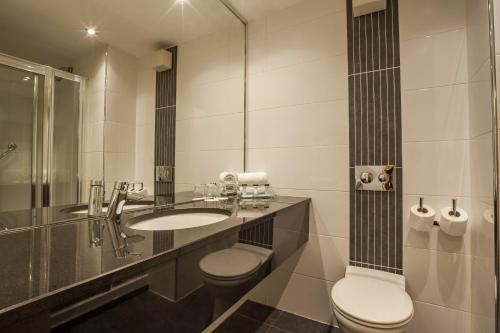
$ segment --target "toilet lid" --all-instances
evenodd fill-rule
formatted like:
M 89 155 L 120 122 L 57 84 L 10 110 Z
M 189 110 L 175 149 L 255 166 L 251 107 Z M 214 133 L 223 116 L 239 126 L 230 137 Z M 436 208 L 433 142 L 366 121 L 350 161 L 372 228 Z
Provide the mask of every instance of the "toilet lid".
M 260 267 L 261 261 L 257 255 L 248 251 L 235 248 L 230 248 L 211 253 L 204 257 L 200 262 L 199 266 L 203 273 L 211 276 L 217 279 L 235 279 L 247 276 L 255 272 Z
M 341 280 L 336 283 L 332 289 L 332 298 L 335 305 L 339 310 L 357 320 L 368 323 L 380 325 L 392 325 L 408 321 L 413 316 L 413 306 L 412 301 L 408 294 L 396 284 L 386 281 L 374 278 L 356 276 L 352 276 Z

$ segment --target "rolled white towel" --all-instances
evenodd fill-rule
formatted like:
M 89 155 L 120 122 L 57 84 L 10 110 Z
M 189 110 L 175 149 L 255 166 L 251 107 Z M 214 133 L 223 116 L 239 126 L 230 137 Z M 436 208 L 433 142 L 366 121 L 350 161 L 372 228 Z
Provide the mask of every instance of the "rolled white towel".
M 228 173 L 230 172 L 223 171 L 225 172 L 221 172 L 219 175 L 219 179 L 221 182 L 224 181 L 225 177 L 230 174 Z
M 267 173 L 265 172 L 249 172 L 245 173 L 238 173 L 238 182 L 241 186 L 241 184 L 254 185 L 263 185 L 268 183 Z
M 237 174 L 233 172 L 229 172 L 225 171 L 219 174 L 219 180 L 222 182 L 236 182 L 237 180 Z

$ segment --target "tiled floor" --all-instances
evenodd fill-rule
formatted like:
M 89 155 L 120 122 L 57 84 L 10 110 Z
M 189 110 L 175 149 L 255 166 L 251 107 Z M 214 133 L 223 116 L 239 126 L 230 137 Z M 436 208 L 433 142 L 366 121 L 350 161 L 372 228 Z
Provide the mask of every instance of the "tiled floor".
M 339 329 L 283 311 L 279 310 L 249 301 L 244 304 L 230 317 L 215 330 L 215 333 L 287 333 L 340 333 Z

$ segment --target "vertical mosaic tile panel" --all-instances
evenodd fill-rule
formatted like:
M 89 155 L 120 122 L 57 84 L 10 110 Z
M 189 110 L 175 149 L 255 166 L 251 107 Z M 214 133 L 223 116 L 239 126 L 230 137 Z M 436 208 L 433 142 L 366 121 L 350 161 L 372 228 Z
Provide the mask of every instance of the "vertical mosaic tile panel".
M 176 108 L 176 93 L 177 71 L 177 47 L 173 47 L 166 50 L 172 53 L 172 68 L 156 74 L 155 120 L 155 157 L 154 155 L 155 166 L 175 166 Z M 173 198 L 175 181 L 169 182 L 157 182 L 155 173 L 155 197 L 162 197 Z M 175 179 L 175 167 L 173 173 L 173 179 Z
M 387 0 L 387 10 L 353 18 L 351 0 L 347 0 L 349 115 L 350 177 L 350 265 L 371 268 L 401 274 L 403 266 L 402 259 L 402 171 L 401 102 L 398 8 L 398 0 Z M 395 192 L 355 191 L 355 165 L 386 165 L 395 164 Z
M 269 249 L 272 249 L 273 239 L 274 217 L 270 217 L 256 224 L 244 229 L 239 232 L 239 242 Z

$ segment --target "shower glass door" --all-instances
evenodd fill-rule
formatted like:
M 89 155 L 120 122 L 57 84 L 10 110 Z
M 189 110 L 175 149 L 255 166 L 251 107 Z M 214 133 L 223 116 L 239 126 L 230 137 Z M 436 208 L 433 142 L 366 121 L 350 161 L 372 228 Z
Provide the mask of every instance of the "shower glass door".
M 52 206 L 75 204 L 79 202 L 79 184 L 80 142 L 79 138 L 80 130 L 80 100 L 81 82 L 62 77 L 62 73 L 56 74 L 53 87 L 54 91 L 54 109 L 53 114 L 52 163 L 51 197 L 50 204 Z
M 5 221 L 14 216 L 20 216 L 20 210 L 31 216 L 30 208 L 68 205 L 80 203 L 81 192 L 80 175 L 82 168 L 82 113 L 86 82 L 83 77 L 67 72 L 6 55 L 0 54 L 0 214 L 10 212 L 0 216 L 0 227 L 14 228 L 22 225 Z M 26 218 L 16 218 L 25 222 Z
M 36 185 L 41 175 L 38 171 L 41 166 L 40 156 L 38 147 L 41 122 L 38 112 L 38 105 L 43 104 L 43 89 L 44 75 L 37 74 L 6 66 L 0 65 L 0 212 L 28 209 L 36 206 L 36 198 L 40 195 L 39 189 Z

